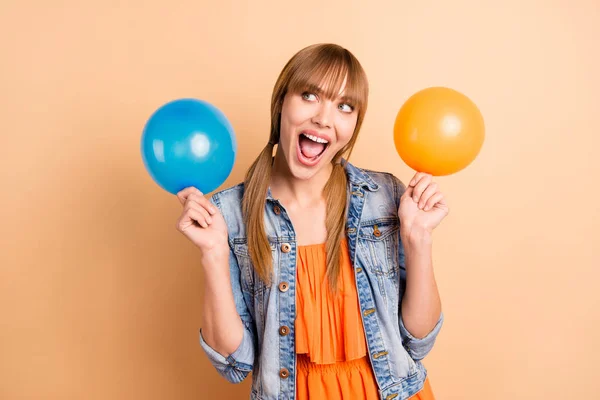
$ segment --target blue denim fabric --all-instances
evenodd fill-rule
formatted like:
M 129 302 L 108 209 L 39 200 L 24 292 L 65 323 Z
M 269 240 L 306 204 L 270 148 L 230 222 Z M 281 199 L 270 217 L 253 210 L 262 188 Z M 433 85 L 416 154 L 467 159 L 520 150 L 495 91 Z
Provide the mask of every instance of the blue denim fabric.
M 432 331 L 425 338 L 415 338 L 406 329 L 402 320 L 400 303 L 406 286 L 405 258 L 400 236 L 398 212 L 399 200 L 406 187 L 393 174 L 364 170 L 347 163 L 344 168 L 348 177 L 348 207 L 346 233 L 357 286 L 361 313 L 368 346 L 369 357 L 377 382 L 381 399 L 406 399 L 418 392 L 423 386 L 427 373 L 421 361 L 431 350 L 443 323 L 443 312 Z M 294 322 L 296 317 L 296 268 L 297 246 L 294 229 L 283 205 L 268 192 L 265 213 L 265 228 L 271 245 L 273 260 L 273 282 L 271 286 L 265 285 L 254 271 L 248 248 L 241 206 L 244 187 L 240 184 L 214 194 L 211 199 L 223 215 L 228 228 L 231 282 L 237 309 L 245 328 L 242 343 L 231 355 L 225 358 L 205 343 L 200 330 L 200 344 L 219 373 L 232 383 L 240 382 L 252 371 L 251 399 L 286 400 L 295 399 L 296 365 Z M 279 329 L 283 326 L 289 327 L 289 334 L 281 335 Z

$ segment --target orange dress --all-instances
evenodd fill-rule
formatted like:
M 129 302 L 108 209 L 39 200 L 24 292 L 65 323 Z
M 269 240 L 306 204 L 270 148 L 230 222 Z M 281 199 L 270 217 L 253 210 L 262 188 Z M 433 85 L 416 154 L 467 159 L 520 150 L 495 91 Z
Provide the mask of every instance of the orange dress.
M 297 288 L 296 292 L 297 316 L 295 323 L 297 366 L 296 399 L 301 400 L 312 400 L 319 399 L 334 400 L 351 399 L 355 400 L 379 398 L 378 389 L 368 356 L 365 336 L 361 319 L 357 292 L 346 239 L 341 246 L 340 295 L 334 297 L 329 288 L 326 276 L 326 259 L 325 244 L 298 246 L 297 271 Z M 416 400 L 435 400 L 428 379 L 426 379 L 424 389 L 410 398 Z

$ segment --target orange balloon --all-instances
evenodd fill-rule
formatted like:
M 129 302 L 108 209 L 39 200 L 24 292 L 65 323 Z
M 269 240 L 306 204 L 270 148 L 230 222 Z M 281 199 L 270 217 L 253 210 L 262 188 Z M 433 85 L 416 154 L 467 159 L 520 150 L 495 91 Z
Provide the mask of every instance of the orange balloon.
M 461 170 L 470 164 L 478 155 L 483 143 L 485 134 L 484 120 L 477 106 L 465 95 L 455 90 L 443 87 L 432 87 L 420 91 L 414 94 L 403 104 L 396 117 L 394 128 L 394 140 L 397 152 L 408 166 L 419 172 L 424 172 L 437 176 L 449 175 Z

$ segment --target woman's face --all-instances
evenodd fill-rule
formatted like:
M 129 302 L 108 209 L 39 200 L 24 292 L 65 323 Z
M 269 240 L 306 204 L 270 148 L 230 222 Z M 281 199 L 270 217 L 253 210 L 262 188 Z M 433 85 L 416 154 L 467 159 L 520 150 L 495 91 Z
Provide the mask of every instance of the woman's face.
M 321 171 L 330 170 L 332 159 L 351 139 L 357 123 L 358 113 L 350 102 L 344 98 L 344 84 L 336 99 L 328 99 L 319 88 L 301 93 L 287 93 L 283 101 L 281 114 L 279 148 L 283 153 L 290 171 L 293 176 L 299 179 L 310 179 Z

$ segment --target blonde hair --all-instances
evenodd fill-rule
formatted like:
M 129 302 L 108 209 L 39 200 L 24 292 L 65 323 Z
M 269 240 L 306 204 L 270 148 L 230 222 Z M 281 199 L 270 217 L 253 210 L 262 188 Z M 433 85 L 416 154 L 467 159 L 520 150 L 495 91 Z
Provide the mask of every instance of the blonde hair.
M 271 100 L 271 127 L 269 141 L 247 172 L 244 182 L 245 186 L 242 206 L 249 251 L 255 270 L 266 285 L 271 283 L 272 267 L 272 258 L 271 249 L 264 227 L 264 213 L 268 188 L 270 183 L 274 145 L 279 142 L 280 132 L 280 116 L 284 97 L 288 93 L 299 93 L 316 88 L 322 89 L 322 94 L 328 98 L 336 98 L 346 79 L 345 94 L 356 109 L 358 114 L 356 127 L 349 143 L 332 158 L 333 170 L 324 188 L 323 194 L 326 200 L 326 231 L 327 275 L 332 288 L 336 289 L 340 266 L 340 251 L 346 220 L 347 194 L 347 179 L 344 168 L 341 164 L 342 158 L 348 159 L 351 153 L 366 112 L 368 96 L 368 83 L 365 72 L 356 58 L 346 49 L 334 44 L 317 44 L 306 47 L 294 55 L 284 67 L 275 84 Z

